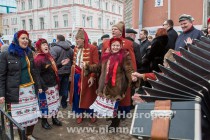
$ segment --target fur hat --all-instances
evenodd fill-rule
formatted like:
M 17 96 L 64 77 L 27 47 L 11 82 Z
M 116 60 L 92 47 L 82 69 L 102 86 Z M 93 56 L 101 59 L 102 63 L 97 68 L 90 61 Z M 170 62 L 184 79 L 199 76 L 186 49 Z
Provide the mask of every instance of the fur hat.
M 85 30 L 82 28 L 80 28 L 77 33 L 75 37 L 75 38 L 79 38 L 84 39 L 84 48 L 87 48 L 89 43 L 89 39 L 87 34 Z
M 122 37 L 125 38 L 125 25 L 123 21 L 118 22 L 117 24 L 113 25 L 113 27 L 117 27 L 121 32 L 122 33 Z
M 80 28 L 77 33 L 75 37 L 76 38 L 85 39 L 84 30 Z

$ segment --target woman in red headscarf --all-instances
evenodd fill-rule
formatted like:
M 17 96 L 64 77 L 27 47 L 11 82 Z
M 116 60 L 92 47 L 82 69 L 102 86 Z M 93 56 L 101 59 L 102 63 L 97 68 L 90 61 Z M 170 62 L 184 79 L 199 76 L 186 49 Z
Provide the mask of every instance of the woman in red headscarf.
M 102 58 L 102 63 L 100 67 L 100 65 L 90 66 L 87 64 L 84 65 L 86 72 L 85 70 L 86 73 L 93 72 L 101 71 L 101 73 L 99 81 L 99 86 L 97 91 L 97 95 L 98 95 L 95 101 L 90 107 L 90 109 L 93 109 L 97 116 L 108 117 L 116 117 L 119 103 L 119 101 L 123 99 L 127 90 L 127 88 L 131 85 L 132 81 L 136 81 L 137 80 L 135 77 L 131 77 L 132 72 L 134 71 L 132 66 L 131 59 L 129 54 L 126 50 L 122 49 L 122 40 L 119 38 L 111 38 L 110 41 L 110 51 L 106 52 L 103 53 Z
M 65 59 L 61 62 L 62 63 L 57 65 L 52 57 L 49 52 L 49 48 L 48 44 L 46 40 L 41 38 L 36 42 L 36 46 L 37 54 L 35 58 L 35 64 L 37 68 L 41 78 L 41 83 L 43 92 L 39 94 L 38 93 L 39 103 L 40 109 L 42 113 L 42 127 L 46 129 L 50 129 L 51 127 L 46 119 L 52 117 L 52 121 L 54 125 L 61 126 L 62 124 L 56 117 L 60 105 L 59 102 L 59 93 L 58 86 L 59 82 L 58 71 L 57 66 L 61 67 L 69 62 L 69 59 Z

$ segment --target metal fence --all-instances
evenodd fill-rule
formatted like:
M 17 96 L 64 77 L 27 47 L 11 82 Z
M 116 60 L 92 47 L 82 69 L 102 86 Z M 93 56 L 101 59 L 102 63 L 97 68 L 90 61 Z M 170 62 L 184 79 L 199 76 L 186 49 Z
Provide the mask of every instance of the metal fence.
M 16 126 L 19 131 L 19 132 L 21 136 L 20 140 L 21 139 L 22 140 L 26 140 L 25 133 L 25 129 L 19 124 L 9 115 L 1 108 L 0 107 L 0 112 L 1 120 L 0 125 L 1 123 L 0 128 L 0 140 L 14 140 L 14 133 L 13 126 Z M 7 126 L 5 124 L 5 119 L 8 120 L 9 124 L 9 132 L 11 133 L 7 134 L 6 132 L 6 128 Z

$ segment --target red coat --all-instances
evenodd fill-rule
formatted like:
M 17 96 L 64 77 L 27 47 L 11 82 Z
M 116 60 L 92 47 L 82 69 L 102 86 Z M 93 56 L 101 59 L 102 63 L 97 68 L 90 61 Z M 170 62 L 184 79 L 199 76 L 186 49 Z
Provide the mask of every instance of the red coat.
M 133 42 L 124 38 L 121 37 L 123 44 L 123 49 L 124 49 L 128 50 L 131 58 L 133 69 L 134 67 L 134 71 L 136 71 L 137 67 L 136 69 L 136 63 L 133 47 Z M 120 102 L 120 106 L 130 106 L 131 104 L 131 89 L 129 88 L 128 87 L 125 98 L 123 98 Z M 102 53 L 106 51 L 106 49 L 110 47 L 109 40 L 108 40 L 104 42 L 102 48 Z
M 87 109 L 92 105 L 95 100 L 97 95 L 96 94 L 97 84 L 96 80 L 94 83 L 90 88 L 88 85 L 88 78 L 89 80 L 90 76 L 95 77 L 95 74 L 93 73 L 89 74 L 89 76 L 84 76 L 84 72 L 82 68 L 81 77 L 80 75 L 81 80 L 81 84 L 80 99 L 79 108 L 82 108 Z M 96 47 L 92 45 L 88 44 L 88 47 L 83 49 L 83 62 L 89 63 L 90 65 L 93 64 L 97 64 L 99 63 L 99 59 L 97 47 Z M 70 99 L 69 101 L 71 105 L 73 101 L 74 89 L 74 78 L 75 70 L 76 58 L 78 50 L 78 49 L 76 46 L 74 49 L 74 53 L 73 64 L 71 68 L 71 77 L 70 94 Z

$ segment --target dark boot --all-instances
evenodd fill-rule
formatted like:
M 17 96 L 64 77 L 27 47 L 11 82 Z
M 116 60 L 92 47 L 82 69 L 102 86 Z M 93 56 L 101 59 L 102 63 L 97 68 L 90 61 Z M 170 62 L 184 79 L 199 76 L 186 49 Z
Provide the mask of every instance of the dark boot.
M 52 128 L 49 123 L 48 124 L 47 118 L 42 118 L 42 120 L 41 124 L 43 128 L 47 129 L 51 129 Z
M 60 121 L 55 117 L 56 118 L 52 117 L 52 121 L 54 125 L 61 126 L 62 126 L 62 122 Z
M 112 119 L 112 123 L 109 125 L 108 129 L 111 130 L 115 132 L 116 128 L 119 127 L 120 122 L 120 118 L 116 117 Z
M 35 125 L 30 126 L 26 127 L 26 140 L 36 140 L 36 138 L 32 135 L 34 128 Z

